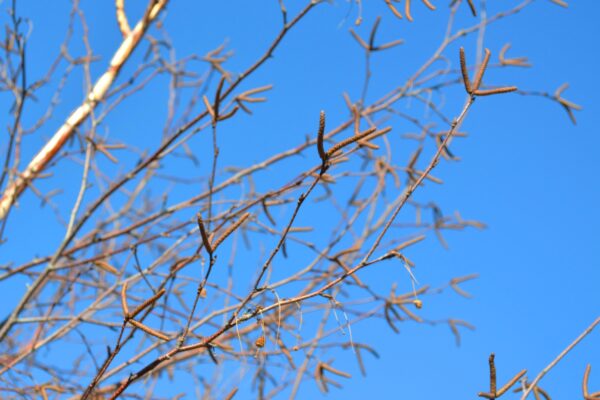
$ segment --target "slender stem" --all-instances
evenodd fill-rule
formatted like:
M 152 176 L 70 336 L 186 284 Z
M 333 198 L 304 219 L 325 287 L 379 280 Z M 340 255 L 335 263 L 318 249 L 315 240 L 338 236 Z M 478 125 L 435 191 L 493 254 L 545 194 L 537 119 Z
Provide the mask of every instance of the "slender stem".
M 576 346 L 587 336 L 591 333 L 598 324 L 600 324 L 600 316 L 591 324 L 570 344 L 549 364 L 538 374 L 532 382 L 523 393 L 520 400 L 525 400 L 531 392 L 545 375 L 557 364 Z

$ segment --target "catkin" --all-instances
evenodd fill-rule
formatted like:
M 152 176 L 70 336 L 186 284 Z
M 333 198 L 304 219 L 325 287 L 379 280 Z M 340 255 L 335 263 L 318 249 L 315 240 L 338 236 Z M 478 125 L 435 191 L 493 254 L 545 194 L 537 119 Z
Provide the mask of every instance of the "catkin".
M 487 67 L 490 57 L 491 53 L 490 53 L 489 49 L 486 48 L 484 58 L 476 75 L 473 83 L 472 87 L 471 87 L 473 91 L 477 91 L 479 88 L 481 84 L 483 76 Z
M 158 300 L 166 291 L 164 288 L 158 292 L 134 309 L 134 311 L 130 314 L 129 318 L 134 318 L 141 312 L 149 306 Z
M 202 240 L 206 250 L 210 255 L 213 251 L 213 249 L 210 242 L 209 237 L 202 219 L 201 214 L 197 214 L 197 222 L 201 235 Z
M 128 321 L 137 328 L 141 329 L 142 330 L 150 335 L 158 338 L 165 341 L 168 341 L 169 339 L 166 335 L 147 326 L 133 319 Z
M 122 286 L 121 293 L 121 302 L 123 313 L 125 317 L 125 318 L 129 318 L 129 309 L 127 303 L 127 291 L 128 281 L 125 281 Z
M 243 215 L 235 222 L 219 237 L 212 243 L 212 247 L 213 251 L 216 251 L 217 247 L 232 233 L 250 216 L 250 213 L 246 213 Z
M 467 67 L 465 54 L 464 49 L 462 46 L 459 51 L 460 57 L 460 61 L 461 71 L 465 88 L 466 92 L 470 94 L 472 93 L 472 89 L 471 84 L 469 78 Z
M 327 154 L 325 153 L 323 140 L 324 141 L 325 119 L 325 113 L 326 112 L 322 111 L 320 113 L 319 126 L 317 138 L 317 145 L 319 156 L 323 162 L 325 162 L 327 158 Z
M 513 92 L 517 90 L 517 87 L 513 86 L 509 86 L 507 87 L 503 87 L 486 90 L 477 90 L 473 93 L 478 96 L 484 96 L 498 94 Z

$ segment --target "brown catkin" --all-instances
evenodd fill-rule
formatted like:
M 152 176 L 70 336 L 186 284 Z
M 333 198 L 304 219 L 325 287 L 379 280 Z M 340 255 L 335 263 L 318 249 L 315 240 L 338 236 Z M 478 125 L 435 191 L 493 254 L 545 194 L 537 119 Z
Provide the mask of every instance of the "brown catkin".
M 129 319 L 129 309 L 127 303 L 127 293 L 128 281 L 125 281 L 122 286 L 121 293 L 121 302 L 123 313 L 125 318 Z
M 166 335 L 147 326 L 135 320 L 132 319 L 128 321 L 134 326 L 153 336 L 168 342 L 169 338 Z
M 507 87 L 503 87 L 486 90 L 478 90 L 474 91 L 474 94 L 478 96 L 485 96 L 499 94 L 508 93 L 513 92 L 517 90 L 517 87 L 513 86 L 509 86 Z
M 473 15 L 473 16 L 477 16 L 477 12 L 473 2 L 472 0 L 467 0 L 467 2 Z
M 584 398 L 587 398 L 589 395 L 588 383 L 589 377 L 591 370 L 591 365 L 587 363 L 586 370 L 585 368 L 582 384 L 583 388 L 583 392 Z
M 391 11 L 397 18 L 402 19 L 403 17 L 402 15 L 395 7 L 391 2 L 391 0 L 385 0 L 386 5 L 390 8 Z
M 235 106 L 232 110 L 222 115 L 219 115 L 218 119 L 219 121 L 223 121 L 230 118 L 236 114 L 240 107 L 239 106 Z
M 321 363 L 321 368 L 339 376 L 347 378 L 351 378 L 351 376 L 350 374 L 343 371 L 337 369 L 328 364 L 324 363 Z
M 374 47 L 375 36 L 382 17 L 378 16 L 375 21 L 369 37 L 369 49 L 374 49 L 375 45 Z
M 234 388 L 225 398 L 224 400 L 229 400 L 233 399 L 233 398 L 236 394 L 238 392 L 238 388 Z
M 369 141 L 373 139 L 387 133 L 391 130 L 391 127 L 387 127 L 383 129 L 378 131 L 377 132 L 376 128 L 370 128 L 363 132 L 359 134 L 349 138 L 343 140 L 335 145 L 327 151 L 327 157 L 331 157 L 335 153 L 348 145 L 361 140 L 368 137 Z
M 406 17 L 408 21 L 412 22 L 413 20 L 410 10 L 411 4 L 410 5 L 410 0 L 405 0 L 405 11 Z
M 429 0 L 422 0 L 423 2 L 426 6 L 427 7 L 431 10 L 432 10 L 432 11 L 436 9 L 436 7 L 432 4 L 431 4 Z
M 206 109 L 211 116 L 214 122 L 216 115 L 215 117 L 215 112 L 206 95 L 205 94 L 202 98 L 203 101 L 205 105 Z
M 462 74 L 464 84 L 466 92 L 470 94 L 472 93 L 472 89 L 468 73 L 465 54 L 464 49 L 462 46 L 459 51 L 460 57 L 461 74 Z
M 324 147 L 324 143 L 325 120 L 326 118 L 325 113 L 323 110 L 320 112 L 319 125 L 317 139 L 317 145 L 319 156 L 323 162 L 325 162 L 327 158 L 327 154 L 325 152 Z
M 496 377 L 496 372 L 495 363 L 494 361 L 495 357 L 494 353 L 492 353 L 489 358 L 490 379 L 490 393 L 492 393 L 495 397 L 496 395 L 496 389 L 497 391 L 496 382 L 497 382 Z
M 93 264 L 100 269 L 115 275 L 118 275 L 118 270 L 107 262 L 100 260 L 96 261 L 94 261 Z
M 425 239 L 426 237 L 425 235 L 421 235 L 406 241 L 394 248 L 395 251 L 400 251 L 421 241 Z
M 353 137 L 347 138 L 336 144 L 326 152 L 328 157 L 332 155 L 342 148 L 359 140 L 373 133 L 377 129 L 373 128 L 369 128 L 368 130 L 358 134 Z
M 369 47 L 365 41 L 351 28 L 350 30 L 349 30 L 354 39 L 358 42 L 360 46 L 364 48 L 365 50 L 369 50 Z
M 217 247 L 232 233 L 251 215 L 248 212 L 243 215 L 235 222 L 219 237 L 212 243 L 212 247 L 213 251 L 216 251 Z
M 219 113 L 220 106 L 221 94 L 226 78 L 225 76 L 222 76 L 218 84 L 217 90 L 216 90 L 215 94 L 214 105 L 215 121 L 212 122 L 216 122 L 219 118 L 220 112 Z
M 210 242 L 209 237 L 202 219 L 201 214 L 197 214 L 197 222 L 201 235 L 202 240 L 206 250 L 210 255 L 213 251 L 213 249 Z
M 503 395 L 506 392 L 522 377 L 526 374 L 527 370 L 522 370 L 517 374 L 501 388 L 496 392 L 496 396 L 499 397 Z
M 158 292 L 134 309 L 135 310 L 131 313 L 130 318 L 135 318 L 139 313 L 158 300 L 166 291 L 164 288 Z
M 251 89 L 242 93 L 240 96 L 246 97 L 262 92 L 267 91 L 273 88 L 273 85 L 271 84 L 263 86 L 257 88 Z
M 480 86 L 486 69 L 489 62 L 490 57 L 491 53 L 490 53 L 489 49 L 486 48 L 484 58 L 476 75 L 472 86 L 471 87 L 473 91 L 477 91 L 478 90 Z

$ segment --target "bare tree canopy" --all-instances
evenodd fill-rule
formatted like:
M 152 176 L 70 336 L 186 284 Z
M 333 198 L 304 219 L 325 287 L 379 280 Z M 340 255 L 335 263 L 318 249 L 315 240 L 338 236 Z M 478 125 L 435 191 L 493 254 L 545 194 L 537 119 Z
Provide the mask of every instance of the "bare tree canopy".
M 570 98 L 567 84 L 556 87 L 521 84 L 520 71 L 534 67 L 521 48 L 511 48 L 509 32 L 501 47 L 487 46 L 487 31 L 537 7 L 568 7 L 564 0 L 494 2 L 467 0 L 296 1 L 240 2 L 216 1 L 200 6 L 172 0 L 95 2 L 74 0 L 27 6 L 15 0 L 0 2 L 4 27 L 0 68 L 6 131 L 1 142 L 3 168 L 0 177 L 0 286 L 4 291 L 0 329 L 0 398 L 129 398 L 307 398 L 302 391 L 307 385 L 324 393 L 336 392 L 385 352 L 378 344 L 378 329 L 399 332 L 407 324 L 447 327 L 459 345 L 463 334 L 475 327 L 449 304 L 442 319 L 424 313 L 431 298 L 457 296 L 469 298 L 478 271 L 448 278 L 441 286 L 419 280 L 412 251 L 419 246 L 448 246 L 446 237 L 456 231 L 485 229 L 485 223 L 445 209 L 441 165 L 454 166 L 461 158 L 458 143 L 469 139 L 464 124 L 481 104 L 517 104 L 526 108 L 545 101 L 562 110 L 565 124 L 575 122 L 582 107 Z M 598 318 L 541 372 L 503 371 L 497 379 L 494 353 L 489 358 L 489 382 L 478 382 L 481 398 L 550 398 L 540 379 L 600 323 Z M 597 399 L 589 366 L 582 375 L 584 400 Z M 510 112 L 491 112 L 480 117 L 490 126 L 511 118 Z M 371 336 L 353 335 L 353 325 L 374 323 Z M 239 40 L 228 39 L 234 28 Z

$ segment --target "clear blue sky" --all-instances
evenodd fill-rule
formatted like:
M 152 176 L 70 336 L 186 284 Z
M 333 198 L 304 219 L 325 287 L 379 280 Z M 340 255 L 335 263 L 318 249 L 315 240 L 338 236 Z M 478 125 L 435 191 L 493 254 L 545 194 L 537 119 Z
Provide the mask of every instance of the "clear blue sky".
M 534 68 L 494 71 L 488 75 L 493 82 L 516 85 L 523 89 L 552 91 L 565 82 L 570 82 L 564 97 L 584 106 L 574 127 L 560 106 L 541 98 L 510 95 L 477 100 L 463 127 L 471 136 L 453 144 L 453 151 L 461 157 L 461 163 L 442 163 L 434 173 L 445 181 L 443 186 L 428 189 L 416 198 L 434 198 L 448 215 L 458 209 L 464 217 L 484 221 L 489 229 L 445 234 L 451 249 L 446 250 L 432 237 L 406 253 L 417 264 L 416 275 L 421 282 L 439 286 L 451 278 L 478 272 L 480 278 L 463 286 L 475 296 L 468 301 L 449 292 L 427 301 L 421 313 L 431 319 L 449 317 L 461 318 L 477 326 L 474 332 L 463 330 L 461 347 L 456 347 L 448 326 L 401 325 L 397 336 L 381 321 L 360 323 L 353 328 L 354 340 L 374 343 L 382 358 L 378 360 L 365 356 L 368 377 L 362 378 L 352 357 L 342 356 L 354 378 L 344 382 L 344 390 L 333 389 L 328 399 L 364 399 L 473 398 L 488 386 L 487 355 L 495 351 L 500 384 L 524 367 L 532 378 L 600 314 L 600 261 L 598 255 L 600 248 L 600 156 L 600 88 L 598 47 L 600 2 L 572 0 L 566 10 L 547 0 L 537 0 L 521 14 L 489 27 L 484 42 L 496 55 L 505 42 L 512 42 L 511 55 L 527 55 Z M 301 142 L 304 133 L 314 131 L 315 117 L 322 108 L 342 119 L 347 114 L 340 96 L 343 89 L 358 97 L 365 68 L 361 52 L 348 33 L 357 12 L 344 0 L 320 5 L 289 37 L 267 66 L 252 77 L 253 86 L 274 83 L 267 114 L 259 111 L 231 129 L 245 130 L 236 147 L 223 154 L 223 165 L 234 160 L 241 164 L 260 160 L 268 153 Z M 241 70 L 268 46 L 281 24 L 276 2 L 172 0 L 164 21 L 180 56 L 209 51 L 226 40 L 236 55 L 227 66 L 234 70 Z M 415 22 L 396 21 L 382 3 L 366 0 L 360 33 L 365 35 L 377 15 L 384 15 L 380 42 L 403 37 L 407 43 L 386 55 L 374 55 L 375 76 L 405 78 L 434 51 L 444 32 L 448 0 L 438 1 L 438 11 L 430 12 L 417 0 L 413 6 Z M 595 365 L 589 386 L 600 391 L 600 330 L 586 339 L 541 382 L 554 400 L 579 398 L 582 373 L 587 363 Z M 65 31 L 54 29 L 69 16 L 69 2 L 56 0 L 51 2 L 23 2 L 21 12 L 34 22 L 30 48 L 32 59 L 43 63 L 55 49 L 45 49 L 45 43 L 60 43 Z M 149 95 L 141 105 L 129 104 L 128 114 L 115 114 L 111 122 L 113 137 L 131 132 L 155 146 L 160 141 L 162 119 L 157 130 L 151 118 L 138 118 L 145 110 L 161 109 L 167 100 Z M 106 60 L 120 41 L 113 14 L 113 1 L 103 5 L 82 1 L 90 23 L 94 50 Z M 27 227 L 34 222 L 31 216 L 15 214 L 11 229 L 13 247 L 7 257 L 21 257 L 26 249 Z M 82 97 L 75 85 L 57 109 L 58 123 Z M 446 109 L 458 111 L 465 97 L 451 95 L 446 101 Z M 313 382 L 307 382 L 299 398 L 313 398 L 318 394 Z M 382 92 L 389 81 L 374 79 L 372 92 Z M 476 43 L 471 37 L 462 43 L 472 57 Z M 375 282 L 386 282 L 390 277 L 376 272 L 368 275 Z M 251 135 L 260 130 L 261 150 L 257 151 Z M 34 197 L 23 198 L 23 205 L 37 204 Z M 466 8 L 459 18 L 462 23 L 469 19 Z M 56 244 L 50 239 L 38 251 Z M 30 67 L 34 75 L 37 67 L 34 60 Z

